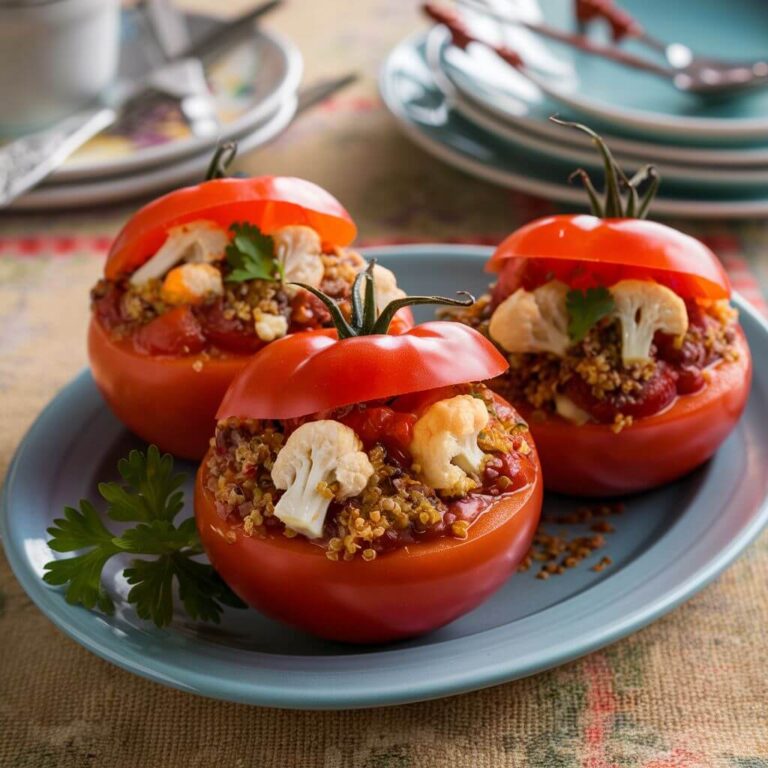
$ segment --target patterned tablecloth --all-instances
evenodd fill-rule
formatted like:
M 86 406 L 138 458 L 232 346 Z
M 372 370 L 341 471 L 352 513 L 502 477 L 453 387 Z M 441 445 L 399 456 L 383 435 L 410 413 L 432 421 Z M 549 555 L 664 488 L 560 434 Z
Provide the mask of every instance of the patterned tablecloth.
M 768 768 L 768 537 L 766 533 L 734 566 L 692 601 L 641 632 L 585 659 L 532 678 L 449 699 L 382 710 L 330 713 L 272 711 L 207 700 L 141 680 L 96 658 L 56 630 L 24 595 L 0 554 L 0 765 L 21 768 L 180 766 L 416 768 L 422 766 L 641 768 Z M 357 220 L 363 243 L 424 240 L 495 242 L 518 224 L 552 209 L 548 203 L 490 186 L 441 165 L 407 142 L 380 104 L 375 87 L 376 72 L 387 50 L 418 24 L 413 4 L 388 0 L 304 0 L 272 16 L 269 25 L 295 38 L 306 54 L 307 80 L 356 68 L 364 74 L 360 84 L 304 116 L 274 145 L 242 160 L 243 170 L 306 176 L 339 196 Z M 4 475 L 15 447 L 41 408 L 84 364 L 88 289 L 98 276 L 109 241 L 133 206 L 82 213 L 0 217 L 0 478 Z M 765 222 L 677 224 L 707 240 L 723 258 L 738 289 L 763 309 L 768 277 Z M 209 0 L 186 1 L 197 8 L 225 6 Z M 228 12 L 248 3 L 226 3 Z

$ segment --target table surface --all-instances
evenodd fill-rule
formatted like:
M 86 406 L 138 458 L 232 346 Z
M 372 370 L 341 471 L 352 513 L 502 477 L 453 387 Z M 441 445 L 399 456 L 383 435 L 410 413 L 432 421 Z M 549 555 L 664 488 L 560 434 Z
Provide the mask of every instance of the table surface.
M 477 768 L 508 766 L 687 768 L 768 768 L 768 534 L 764 534 L 731 569 L 689 603 L 634 636 L 577 662 L 528 679 L 444 700 L 387 709 L 332 713 L 278 711 L 217 702 L 174 691 L 133 676 L 93 656 L 56 630 L 24 595 L 0 553 L 0 765 L 33 768 L 169 766 L 298 766 L 404 768 L 474 764 Z M 494 243 L 522 222 L 554 209 L 546 202 L 493 187 L 438 164 L 402 137 L 378 100 L 374 78 L 387 50 L 419 24 L 413 3 L 384 0 L 307 0 L 290 4 L 269 18 L 269 26 L 295 38 L 306 55 L 306 81 L 356 68 L 363 77 L 357 85 L 300 118 L 275 144 L 241 160 L 242 171 L 304 176 L 324 186 L 344 202 L 359 224 L 361 244 L 441 240 Z M 0 477 L 4 476 L 16 445 L 43 405 L 85 364 L 85 332 L 88 315 L 87 291 L 99 274 L 109 242 L 134 206 L 83 213 L 0 217 Z M 738 289 L 764 310 L 762 287 L 768 287 L 767 228 L 766 222 L 675 224 L 705 239 L 723 259 Z M 185 0 L 185 6 L 201 10 L 217 6 L 212 0 Z M 249 1 L 226 3 L 233 14 Z

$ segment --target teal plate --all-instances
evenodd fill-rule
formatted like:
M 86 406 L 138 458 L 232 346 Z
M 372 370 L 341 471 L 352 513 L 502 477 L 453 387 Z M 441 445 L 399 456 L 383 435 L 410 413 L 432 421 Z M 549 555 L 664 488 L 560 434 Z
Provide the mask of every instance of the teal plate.
M 657 140 L 675 138 L 689 142 L 730 142 L 738 144 L 764 141 L 768 124 L 768 88 L 756 89 L 728 98 L 706 98 L 679 91 L 666 79 L 588 54 L 569 46 L 542 38 L 529 31 L 509 26 L 502 30 L 475 16 L 475 24 L 483 24 L 489 34 L 520 52 L 529 68 L 531 78 L 546 94 L 583 114 L 633 134 Z M 666 42 L 683 43 L 699 54 L 739 62 L 768 61 L 768 17 L 763 0 L 625 0 L 621 4 L 654 36 Z M 562 0 L 530 0 L 518 6 L 529 20 L 543 22 L 565 31 L 575 32 L 573 3 Z M 487 69 L 485 80 L 494 82 L 500 98 L 508 96 L 505 80 L 514 81 L 515 76 L 500 60 L 477 49 L 471 53 L 477 67 Z M 621 46 L 624 50 L 652 59 L 657 55 L 638 42 L 627 39 Z M 488 6 L 508 15 L 515 8 L 505 0 L 488 0 Z M 606 29 L 599 29 L 591 34 L 602 43 L 610 43 Z
M 567 180 L 576 165 L 506 138 L 502 138 L 476 125 L 462 115 L 436 83 L 433 70 L 427 60 L 427 35 L 419 34 L 402 42 L 392 50 L 381 70 L 379 85 L 384 102 L 408 137 L 438 158 L 471 174 L 499 184 L 561 202 L 586 207 L 587 196 L 578 185 L 568 185 Z M 681 216 L 693 218 L 729 217 L 742 218 L 765 215 L 768 211 L 768 184 L 759 185 L 734 183 L 725 188 L 714 177 L 708 182 L 705 176 L 689 182 L 664 180 L 651 212 L 657 216 Z M 561 142 L 569 141 L 578 133 L 561 127 Z M 634 170 L 630 163 L 624 170 Z
M 107 585 L 118 606 L 113 618 L 68 605 L 61 593 L 41 581 L 44 563 L 55 556 L 46 545 L 46 529 L 65 505 L 96 496 L 96 481 L 113 476 L 116 459 L 138 443 L 108 412 L 87 372 L 82 374 L 58 394 L 38 418 L 18 449 L 5 484 L 0 526 L 6 553 L 18 580 L 36 604 L 59 628 L 97 655 L 146 678 L 189 692 L 252 704 L 313 709 L 390 705 L 456 694 L 526 676 L 579 657 L 639 629 L 686 600 L 720 573 L 756 536 L 767 521 L 768 437 L 763 427 L 768 421 L 768 327 L 746 303 L 737 301 L 757 366 L 747 414 L 713 460 L 692 474 L 662 489 L 628 499 L 626 511 L 615 519 L 607 548 L 592 557 L 609 554 L 614 564 L 600 574 L 589 569 L 590 562 L 547 581 L 536 580 L 533 571 L 516 574 L 490 600 L 463 618 L 427 636 L 386 646 L 360 647 L 326 643 L 271 621 L 252 611 L 227 611 L 220 626 L 204 625 L 176 616 L 170 628 L 160 632 L 138 619 L 125 600 L 126 586 L 114 570 L 107 574 Z M 487 283 L 481 267 L 491 251 L 481 247 L 426 245 L 370 249 L 381 263 L 396 270 L 406 291 L 449 294 L 459 287 L 481 292 Z M 579 506 L 575 500 L 550 495 L 544 512 L 560 515 Z

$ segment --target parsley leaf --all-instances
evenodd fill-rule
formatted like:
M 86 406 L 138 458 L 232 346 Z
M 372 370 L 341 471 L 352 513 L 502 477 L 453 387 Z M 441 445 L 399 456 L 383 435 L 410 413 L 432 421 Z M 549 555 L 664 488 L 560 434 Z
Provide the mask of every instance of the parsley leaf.
M 101 573 L 107 561 L 122 550 L 113 543 L 112 534 L 104 525 L 96 509 L 87 500 L 81 500 L 79 510 L 67 506 L 64 511 L 64 518 L 54 520 L 54 527 L 47 529 L 52 538 L 48 545 L 56 552 L 68 552 L 90 547 L 88 551 L 73 558 L 54 560 L 45 565 L 46 572 L 43 577 L 48 584 L 67 587 L 65 594 L 67 602 L 82 605 L 90 609 L 96 607 L 104 613 L 112 614 L 114 609 L 112 601 L 101 583 Z
M 233 223 L 230 227 L 233 236 L 225 251 L 226 260 L 231 269 L 225 280 L 231 282 L 241 282 L 257 279 L 272 281 L 283 280 L 283 267 L 275 257 L 275 248 L 273 238 L 262 233 L 257 226 L 246 223 Z
M 81 552 L 73 557 L 54 560 L 45 565 L 44 582 L 56 586 L 66 586 L 65 596 L 68 602 L 111 614 L 115 607 L 100 578 L 105 565 L 114 555 L 125 553 L 154 557 L 154 559 L 137 559 L 123 572 L 131 588 L 127 598 L 142 619 L 152 620 L 159 628 L 170 623 L 173 613 L 174 583 L 178 584 L 179 598 L 187 613 L 194 619 L 218 622 L 224 606 L 244 607 L 210 565 L 193 559 L 203 551 L 193 517 L 176 525 L 173 521 L 183 507 L 183 493 L 180 489 L 185 476 L 173 472 L 173 457 L 161 454 L 154 444 L 145 453 L 135 450 L 117 464 L 123 483 L 99 483 L 99 493 L 107 502 L 107 516 L 116 521 L 137 523 L 119 536 L 109 530 L 94 506 L 86 500 L 81 501 L 79 510 L 68 506 L 62 518 L 54 520 L 54 526 L 48 529 L 51 549 L 57 552 Z
M 566 297 L 566 306 L 569 316 L 568 332 L 571 339 L 575 342 L 583 340 L 589 331 L 597 322 L 611 313 L 615 306 L 614 299 L 606 287 L 590 287 L 586 291 L 576 290 L 570 290 Z

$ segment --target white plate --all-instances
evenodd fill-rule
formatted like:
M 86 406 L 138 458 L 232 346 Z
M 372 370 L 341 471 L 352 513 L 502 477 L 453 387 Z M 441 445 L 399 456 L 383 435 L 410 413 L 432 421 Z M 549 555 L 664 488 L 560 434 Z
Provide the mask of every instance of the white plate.
M 40 187 L 14 202 L 12 210 L 43 210 L 53 208 L 72 208 L 121 202 L 127 199 L 169 190 L 195 180 L 201 181 L 211 158 L 210 150 L 182 160 L 172 165 L 155 170 L 142 172 L 122 178 L 80 183 L 59 184 Z M 277 112 L 252 131 L 238 138 L 239 152 L 243 154 L 264 145 L 282 132 L 290 123 L 296 111 L 297 101 L 295 96 L 281 105 Z
M 584 190 L 564 183 L 568 175 L 567 165 L 559 161 L 535 160 L 522 148 L 515 148 L 468 122 L 452 108 L 436 85 L 424 57 L 424 35 L 417 35 L 398 45 L 387 58 L 380 75 L 380 88 L 383 100 L 406 135 L 436 157 L 470 174 L 501 185 L 561 202 L 582 206 L 587 205 Z M 743 195 L 729 199 L 702 192 L 701 198 L 662 194 L 656 198 L 652 210 L 655 216 L 680 216 L 692 218 L 710 218 L 714 217 L 747 218 L 768 214 L 768 196 Z
M 56 182 L 86 181 L 121 176 L 203 153 L 217 143 L 253 131 L 296 93 L 302 75 L 303 63 L 301 53 L 293 43 L 279 35 L 260 29 L 254 29 L 254 37 L 235 46 L 206 69 L 216 101 L 221 127 L 219 134 L 208 137 L 186 136 L 142 147 L 142 126 L 135 127 L 135 135 L 126 134 L 114 139 L 102 134 L 67 161 L 50 179 Z

